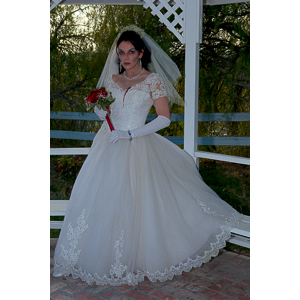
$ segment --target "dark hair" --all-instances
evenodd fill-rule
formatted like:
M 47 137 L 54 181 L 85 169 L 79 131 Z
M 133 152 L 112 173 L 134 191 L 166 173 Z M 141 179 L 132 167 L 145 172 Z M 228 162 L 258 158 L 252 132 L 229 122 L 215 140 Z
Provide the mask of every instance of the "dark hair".
M 132 43 L 135 49 L 136 49 L 140 54 L 142 49 L 145 50 L 141 59 L 142 63 L 142 67 L 148 70 L 148 65 L 151 61 L 151 53 L 139 35 L 134 31 L 126 31 L 122 33 L 117 42 L 116 48 L 116 52 L 120 43 L 124 41 L 128 41 Z M 119 71 L 119 74 L 123 73 L 125 70 L 123 66 L 122 67 L 121 71 Z M 120 60 L 118 60 L 118 64 L 120 68 Z

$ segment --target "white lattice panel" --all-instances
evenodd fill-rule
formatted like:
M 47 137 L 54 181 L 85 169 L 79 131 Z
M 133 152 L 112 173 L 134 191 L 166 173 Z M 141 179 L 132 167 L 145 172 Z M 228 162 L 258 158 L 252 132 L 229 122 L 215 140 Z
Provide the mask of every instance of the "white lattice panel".
M 183 44 L 184 42 L 184 10 L 185 6 L 184 4 L 184 0 L 170 0 L 172 1 L 164 0 L 144 0 L 144 8 L 150 8 L 153 15 L 157 15 L 162 23 L 164 23 L 168 28 Z
M 50 11 L 59 4 L 62 0 L 51 0 L 50 3 Z

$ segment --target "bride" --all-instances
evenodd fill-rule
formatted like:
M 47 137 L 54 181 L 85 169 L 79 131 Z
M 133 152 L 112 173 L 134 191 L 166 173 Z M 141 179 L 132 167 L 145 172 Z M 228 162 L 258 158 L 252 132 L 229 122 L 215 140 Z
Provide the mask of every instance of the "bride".
M 210 188 L 204 183 L 191 156 L 184 151 L 155 132 L 170 125 L 170 115 L 168 101 L 182 105 L 182 100 L 172 85 L 180 75 L 178 68 L 160 47 L 141 29 L 132 25 L 122 30 L 113 44 L 97 87 L 105 86 L 116 100 L 111 106 L 111 119 L 115 129 L 111 133 L 106 120 L 95 137 L 89 154 L 79 173 L 73 188 L 63 225 L 54 254 L 54 276 L 67 276 L 71 274 L 74 278 L 80 278 L 89 284 L 106 285 L 135 285 L 147 278 L 153 282 L 158 280 L 163 281 L 202 265 L 218 254 L 219 250 L 224 247 L 232 228 L 240 221 L 240 214 L 224 201 Z M 145 125 L 146 117 L 153 104 L 157 113 L 157 118 Z M 101 120 L 105 120 L 106 111 L 95 108 L 95 112 Z

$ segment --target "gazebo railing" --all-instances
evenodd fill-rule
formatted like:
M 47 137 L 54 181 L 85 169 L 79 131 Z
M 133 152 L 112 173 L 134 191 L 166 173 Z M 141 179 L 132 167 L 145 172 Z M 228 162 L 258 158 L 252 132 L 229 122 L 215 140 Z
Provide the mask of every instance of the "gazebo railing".
M 241 146 L 250 146 L 250 137 L 243 137 L 239 136 L 237 137 L 198 137 L 197 141 L 198 145 L 218 145 Z M 250 113 L 234 113 L 230 114 L 212 113 L 198 113 L 198 122 L 226 121 L 235 122 L 250 122 Z M 90 132 L 64 131 L 60 130 L 50 130 L 50 138 L 70 139 L 81 140 L 93 140 L 96 134 L 95 132 Z M 50 112 L 50 118 L 53 119 L 76 120 L 99 121 L 99 119 L 95 113 L 65 112 Z M 250 165 L 250 159 L 247 158 L 201 151 L 196 151 L 194 156 L 205 158 Z M 167 136 L 164 137 L 177 145 L 183 145 L 184 141 L 184 137 L 180 136 Z M 171 122 L 184 122 L 184 114 L 171 114 Z M 51 155 L 63 155 L 65 151 L 55 148 L 51 150 Z M 149 114 L 147 118 L 147 122 L 152 120 L 157 116 L 154 114 Z M 79 151 L 84 151 L 84 154 L 88 154 L 89 148 L 84 149 L 86 150 L 78 150 Z M 66 150 L 70 155 L 72 150 L 68 148 Z M 83 149 L 81 148 L 74 148 L 73 152 L 77 149 Z

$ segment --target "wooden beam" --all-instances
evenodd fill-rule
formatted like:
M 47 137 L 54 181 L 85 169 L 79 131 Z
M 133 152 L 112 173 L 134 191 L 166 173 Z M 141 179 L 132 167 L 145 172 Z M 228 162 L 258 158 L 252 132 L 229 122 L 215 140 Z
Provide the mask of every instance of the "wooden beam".
M 231 4 L 236 3 L 249 2 L 251 1 L 237 0 L 203 0 L 203 4 L 206 5 L 218 5 Z
M 250 216 L 243 215 L 241 220 L 239 224 L 236 227 L 231 230 L 231 237 L 229 240 L 229 242 L 234 244 L 242 246 L 248 248 L 250 248 Z
M 50 229 L 61 229 L 63 224 L 63 221 L 50 221 Z
M 196 151 L 195 154 L 196 157 L 210 159 L 214 160 L 223 161 L 234 163 L 242 164 L 246 165 L 250 165 L 250 158 L 234 156 L 216 153 L 207 152 L 203 151 Z
M 185 107 L 184 111 L 185 115 L 184 130 L 184 150 L 193 157 L 197 166 L 198 166 L 198 158 L 194 156 L 197 147 L 198 125 L 197 119 L 198 109 L 198 99 L 199 77 L 199 46 L 201 42 L 202 34 L 202 6 L 203 0 L 190 0 L 185 3 L 185 29 L 189 28 L 193 30 L 185 30 L 184 36 L 185 48 Z
M 235 122 L 250 122 L 250 113 L 198 113 L 198 122 L 210 122 L 214 121 Z M 96 121 L 103 122 L 99 118 L 95 113 L 82 112 L 78 112 L 50 111 L 50 119 L 56 119 L 77 120 L 81 120 Z M 184 114 L 171 114 L 171 122 L 184 122 Z M 158 116 L 155 114 L 148 114 L 146 122 L 148 122 L 156 118 Z
M 88 147 L 83 147 L 81 148 L 50 148 L 50 155 L 88 155 L 90 151 L 90 148 Z
M 195 145 L 221 145 L 242 146 L 250 146 L 250 137 L 197 137 Z M 54 138 L 78 140 L 93 140 L 96 134 L 97 133 L 86 132 L 66 131 L 50 130 L 50 138 Z M 184 137 L 176 136 L 165 136 L 165 138 L 177 145 L 184 145 Z M 193 151 L 193 158 L 196 150 L 196 147 Z
M 93 140 L 96 134 L 97 133 L 85 132 L 68 131 L 50 130 L 50 138 L 58 138 L 65 139 L 88 140 Z
M 64 216 L 68 206 L 69 200 L 50 200 L 50 216 Z
M 58 3 L 57 2 L 61 5 L 81 4 L 86 5 L 91 4 L 122 5 L 144 5 L 146 1 L 140 0 L 60 0 L 50 0 L 50 4 Z M 206 5 L 219 5 L 235 3 L 247 2 L 251 2 L 249 1 L 237 0 L 203 0 L 203 4 Z M 172 0 L 174 1 L 171 1 L 171 5 L 174 5 L 176 2 L 176 0 Z
M 247 165 L 250 165 L 250 158 L 241 157 L 222 154 L 217 153 L 213 153 L 201 151 L 196 151 L 195 154 L 196 157 L 222 161 Z M 88 155 L 90 151 L 90 147 L 83 147 L 81 148 L 51 148 L 50 151 L 50 155 Z
M 58 4 L 63 5 L 70 5 L 74 4 L 93 5 L 97 4 L 104 5 L 142 5 L 144 4 L 143 1 L 135 0 L 63 0 L 61 1 L 57 0 L 53 0 L 57 2 L 57 1 L 61 2 Z M 52 2 L 51 0 L 50 3 Z

